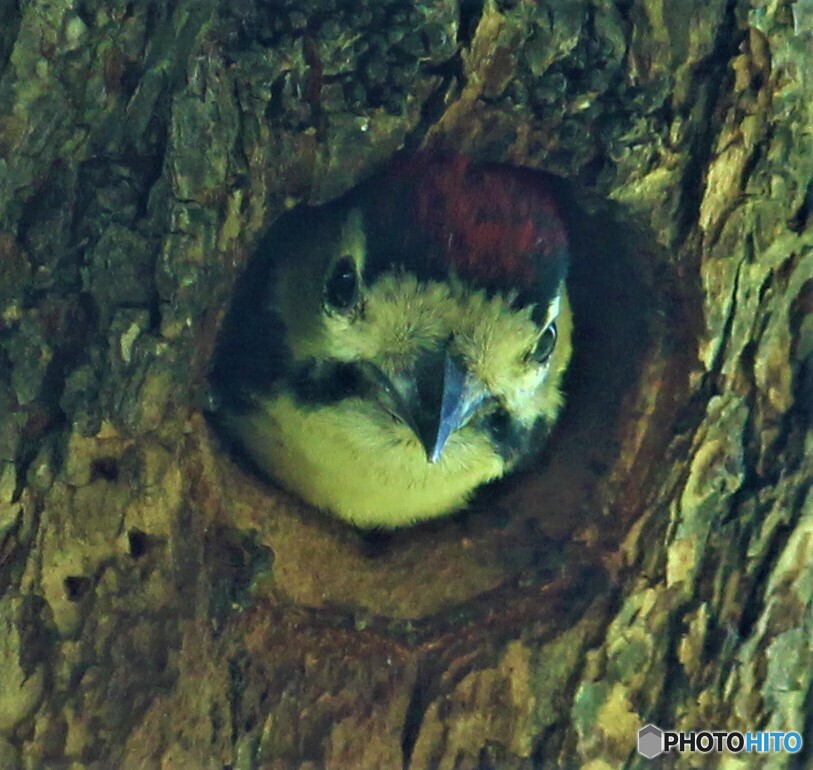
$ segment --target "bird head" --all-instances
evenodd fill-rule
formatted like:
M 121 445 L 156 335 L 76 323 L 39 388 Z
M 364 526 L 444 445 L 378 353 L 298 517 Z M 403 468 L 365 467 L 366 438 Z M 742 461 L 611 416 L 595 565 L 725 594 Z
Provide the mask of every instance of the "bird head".
M 549 428 L 561 406 L 560 380 L 569 360 L 571 323 L 565 284 L 567 248 L 564 228 L 544 179 L 532 172 L 495 165 L 478 165 L 465 156 L 413 159 L 369 183 L 352 197 L 301 217 L 277 243 L 281 255 L 271 301 L 282 323 L 289 378 L 302 400 L 340 401 L 350 397 L 365 407 L 356 430 L 374 432 L 409 451 L 421 451 L 428 465 L 463 463 L 467 445 L 476 443 L 493 451 L 492 476 L 500 475 L 532 450 L 533 437 Z

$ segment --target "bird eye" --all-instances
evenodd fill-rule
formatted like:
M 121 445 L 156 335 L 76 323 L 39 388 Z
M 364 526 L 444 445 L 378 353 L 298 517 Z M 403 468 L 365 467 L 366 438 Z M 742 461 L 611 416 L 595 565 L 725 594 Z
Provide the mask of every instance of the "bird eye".
M 532 359 L 541 364 L 546 362 L 552 354 L 555 347 L 557 336 L 557 331 L 555 322 L 551 322 L 542 333 L 532 354 Z
M 344 256 L 336 262 L 326 282 L 324 290 L 324 302 L 326 309 L 341 312 L 346 311 L 354 306 L 357 300 L 358 292 L 358 278 L 354 261 L 350 256 Z

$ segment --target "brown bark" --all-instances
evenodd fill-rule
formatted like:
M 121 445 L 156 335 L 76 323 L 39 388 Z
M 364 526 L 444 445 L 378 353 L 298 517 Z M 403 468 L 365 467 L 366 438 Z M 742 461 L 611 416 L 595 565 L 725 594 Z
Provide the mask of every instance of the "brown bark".
M 2 768 L 605 768 L 649 766 L 635 751 L 635 732 L 647 722 L 683 729 L 797 730 L 807 743 L 797 755 L 662 757 L 661 767 L 804 768 L 813 763 L 813 533 L 811 417 L 813 410 L 813 153 L 809 128 L 813 115 L 813 15 L 805 2 L 786 5 L 761 0 L 512 2 L 321 2 L 25 3 L 0 0 L 0 762 Z M 563 421 L 538 467 L 484 494 L 470 513 L 371 543 L 242 470 L 204 420 L 207 363 L 234 284 L 264 229 L 291 203 L 329 200 L 383 166 L 398 150 L 425 144 L 559 174 L 573 240 L 576 351 Z

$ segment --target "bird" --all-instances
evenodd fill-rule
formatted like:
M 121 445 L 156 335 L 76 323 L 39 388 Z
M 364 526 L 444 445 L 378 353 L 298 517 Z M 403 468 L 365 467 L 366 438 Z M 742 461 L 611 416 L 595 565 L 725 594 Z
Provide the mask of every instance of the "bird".
M 212 420 L 224 436 L 261 473 L 310 504 L 362 530 L 397 530 L 465 508 L 476 490 L 527 463 L 545 443 L 563 405 L 562 381 L 571 356 L 572 316 L 566 287 L 569 253 L 566 228 L 548 178 L 538 171 L 480 160 L 468 155 L 425 152 L 400 160 L 338 200 L 319 206 L 301 206 L 280 216 L 263 240 L 236 291 L 217 343 L 210 379 L 215 396 Z

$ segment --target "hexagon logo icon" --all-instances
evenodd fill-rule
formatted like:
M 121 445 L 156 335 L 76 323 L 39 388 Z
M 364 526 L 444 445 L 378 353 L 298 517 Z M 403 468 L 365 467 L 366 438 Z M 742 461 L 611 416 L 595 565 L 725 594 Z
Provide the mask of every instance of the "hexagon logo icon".
M 663 753 L 663 731 L 655 725 L 647 724 L 638 731 L 637 750 L 643 756 L 650 759 L 654 758 Z

